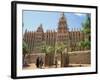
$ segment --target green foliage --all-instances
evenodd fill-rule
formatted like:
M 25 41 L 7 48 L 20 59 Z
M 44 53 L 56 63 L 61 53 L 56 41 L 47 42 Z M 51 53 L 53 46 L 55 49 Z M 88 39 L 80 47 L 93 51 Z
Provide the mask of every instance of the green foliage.
M 65 43 L 57 43 L 55 47 L 56 52 L 61 53 L 63 52 L 61 51 L 65 51 L 64 50 L 66 47 L 67 46 L 63 44 Z
M 48 54 L 49 53 L 53 53 L 54 51 L 54 47 L 49 45 L 42 45 L 40 48 L 42 52 Z
M 89 40 L 87 39 L 83 41 L 78 42 L 80 43 L 79 44 L 80 47 L 90 49 L 91 45 Z
M 54 47 L 52 46 L 48 46 L 47 49 L 47 53 L 54 53 Z
M 83 30 L 82 28 L 82 32 L 86 33 L 88 36 L 91 32 L 91 26 L 90 21 L 90 17 L 91 16 L 87 15 L 85 20 L 82 24 Z
M 82 25 L 82 32 L 85 33 L 86 37 L 84 40 L 79 42 L 79 46 L 82 46 L 80 47 L 90 49 L 91 45 L 90 37 L 91 35 L 91 28 L 90 17 L 87 13 L 86 18 Z
M 40 46 L 39 48 L 43 53 L 47 53 L 47 46 L 45 45 Z
M 23 43 L 23 55 L 25 55 L 29 52 L 28 47 L 28 46 L 24 40 Z
M 85 48 L 85 44 L 84 41 L 80 41 L 79 44 L 80 47 Z
M 62 52 L 65 48 L 66 46 L 62 43 L 56 43 L 55 46 L 52 46 L 44 44 L 45 45 L 40 46 L 39 50 L 40 48 L 42 52 L 47 54 L 50 53 L 55 53 L 55 51 L 59 53 L 63 53 Z
M 87 39 L 85 41 L 85 47 L 88 49 L 90 49 L 91 45 L 90 41 Z

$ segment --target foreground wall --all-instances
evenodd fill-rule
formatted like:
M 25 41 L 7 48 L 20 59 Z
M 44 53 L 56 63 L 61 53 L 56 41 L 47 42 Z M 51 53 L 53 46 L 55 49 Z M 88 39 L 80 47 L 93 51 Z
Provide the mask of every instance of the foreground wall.
M 89 51 L 75 51 L 73 52 L 68 52 L 68 57 L 69 55 L 69 64 L 72 65 L 76 66 L 76 64 L 82 64 L 80 65 L 85 64 L 87 64 L 85 65 L 90 64 L 91 64 L 91 52 Z M 36 61 L 37 57 L 41 56 L 43 60 L 44 63 L 49 64 L 52 62 L 53 62 L 54 56 L 53 54 L 46 56 L 45 54 L 41 53 L 42 54 L 39 53 L 37 54 L 32 54 L 28 56 L 27 56 L 26 60 L 27 58 L 28 63 L 36 63 Z M 66 60 L 66 56 L 65 58 L 66 53 L 65 55 L 64 53 L 62 57 L 64 60 L 65 63 L 66 61 L 67 60 L 68 60 L 67 58 Z M 61 56 L 59 53 L 58 55 L 57 58 L 58 56 L 58 61 L 62 62 L 61 61 Z M 45 61 L 46 58 L 46 63 Z
M 73 52 L 69 52 L 69 63 L 72 64 L 90 64 L 91 62 L 91 52 L 89 51 L 77 51 Z

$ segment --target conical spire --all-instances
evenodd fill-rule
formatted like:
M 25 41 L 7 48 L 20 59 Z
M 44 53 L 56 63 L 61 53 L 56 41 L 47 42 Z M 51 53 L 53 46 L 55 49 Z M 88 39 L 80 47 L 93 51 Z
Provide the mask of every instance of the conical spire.
M 60 21 L 64 20 L 65 21 L 66 20 L 64 12 L 61 13 Z
M 58 23 L 58 31 L 61 32 L 66 32 L 68 30 L 66 17 L 65 16 L 64 11 L 63 13 L 62 11 L 61 16 Z
M 61 17 L 62 17 L 66 16 L 64 14 L 64 12 L 62 12 Z
M 37 30 L 37 32 L 43 32 L 42 24 L 41 23 Z

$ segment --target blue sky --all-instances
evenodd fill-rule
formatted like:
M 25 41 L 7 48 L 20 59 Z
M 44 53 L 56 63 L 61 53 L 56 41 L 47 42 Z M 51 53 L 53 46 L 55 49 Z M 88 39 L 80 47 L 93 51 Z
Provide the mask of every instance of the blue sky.
M 58 22 L 60 17 L 61 17 L 62 12 L 53 12 L 39 11 L 32 11 L 24 10 L 23 13 L 23 25 L 24 23 L 23 28 L 24 32 L 26 28 L 28 31 L 36 31 L 40 24 L 44 25 L 43 26 L 44 32 L 49 29 L 52 30 L 56 30 L 58 26 Z M 77 13 L 69 12 L 71 13 L 67 12 L 64 12 L 68 25 L 68 27 L 71 31 L 72 28 L 81 28 L 82 27 L 81 23 L 82 25 L 82 21 L 83 23 L 86 17 L 86 13 Z

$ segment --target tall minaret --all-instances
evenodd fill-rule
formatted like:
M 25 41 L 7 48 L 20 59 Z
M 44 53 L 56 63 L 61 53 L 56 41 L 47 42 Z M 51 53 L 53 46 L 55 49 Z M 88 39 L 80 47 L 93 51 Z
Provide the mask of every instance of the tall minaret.
M 58 32 L 67 32 L 68 30 L 66 18 L 64 12 L 62 12 L 61 16 L 58 23 Z

